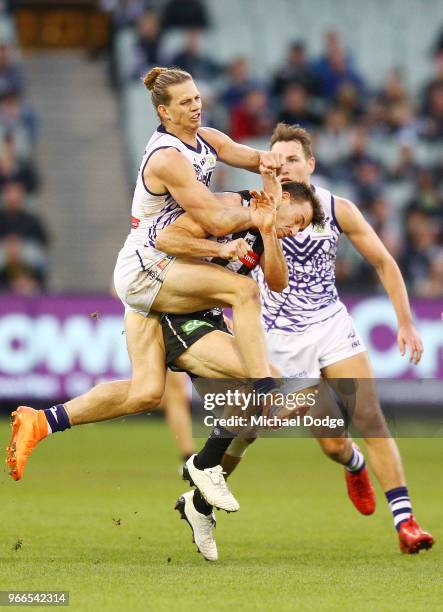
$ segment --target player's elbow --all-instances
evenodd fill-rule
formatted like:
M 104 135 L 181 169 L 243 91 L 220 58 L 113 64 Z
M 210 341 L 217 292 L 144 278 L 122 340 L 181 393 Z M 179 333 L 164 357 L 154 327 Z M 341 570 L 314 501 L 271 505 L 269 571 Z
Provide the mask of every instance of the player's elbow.
M 287 279 L 283 281 L 275 281 L 269 282 L 267 283 L 271 291 L 280 293 L 281 292 L 288 287 L 288 281 Z
M 235 230 L 236 226 L 236 221 L 228 214 L 227 214 L 225 208 L 215 214 L 212 218 L 206 219 L 204 223 L 206 231 L 211 235 L 215 237 L 223 237 L 231 233 Z
M 274 292 L 281 292 L 287 288 L 289 281 L 287 273 L 286 275 L 282 276 L 281 275 L 277 276 L 272 276 L 266 277 L 266 281 L 269 288 Z
M 230 233 L 232 226 L 222 222 L 213 223 L 209 222 L 205 227 L 205 229 L 211 236 L 218 237 L 223 237 Z
M 177 251 L 174 245 L 175 242 L 166 232 L 164 233 L 161 232 L 157 237 L 155 243 L 155 248 L 163 252 L 171 255 L 175 255 Z
M 165 252 L 168 247 L 168 243 L 169 243 L 168 239 L 160 233 L 157 237 L 155 243 L 155 248 L 164 252 Z
M 374 261 L 373 264 L 378 274 L 384 274 L 388 272 L 398 268 L 396 261 L 390 253 L 386 252 L 381 256 Z

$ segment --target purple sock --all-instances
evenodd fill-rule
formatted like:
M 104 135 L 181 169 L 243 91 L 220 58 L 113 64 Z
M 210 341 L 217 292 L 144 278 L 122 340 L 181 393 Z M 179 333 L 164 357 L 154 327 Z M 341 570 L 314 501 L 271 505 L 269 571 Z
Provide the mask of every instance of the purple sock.
M 65 409 L 63 403 L 58 405 L 54 406 L 49 409 L 45 409 L 44 412 L 47 420 L 49 433 L 53 433 L 63 431 L 71 427 L 68 415 Z
M 401 523 L 408 520 L 412 513 L 412 508 L 407 487 L 401 486 L 384 492 L 393 516 L 395 528 L 399 530 Z

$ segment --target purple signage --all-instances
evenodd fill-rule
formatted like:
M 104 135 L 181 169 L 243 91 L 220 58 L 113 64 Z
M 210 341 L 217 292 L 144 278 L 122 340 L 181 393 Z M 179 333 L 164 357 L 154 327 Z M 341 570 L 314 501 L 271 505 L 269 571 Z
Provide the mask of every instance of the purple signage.
M 83 393 L 99 381 L 105 379 L 128 378 L 130 371 L 123 331 L 123 308 L 120 302 L 108 296 L 79 296 L 75 295 L 47 296 L 28 298 L 2 295 L 0 299 L 0 399 L 32 397 L 38 399 L 68 398 Z
M 99 381 L 129 377 L 130 369 L 123 331 L 123 309 L 119 301 L 107 296 L 46 296 L 30 298 L 2 295 L 0 299 L 0 399 L 42 399 L 67 398 L 83 393 Z M 400 355 L 396 342 L 396 325 L 394 312 L 387 297 L 378 297 L 344 299 L 353 316 L 357 328 L 370 352 L 376 375 L 389 378 L 443 378 L 443 324 L 441 318 L 443 301 L 415 301 L 413 307 L 419 331 L 423 339 L 425 350 L 421 363 L 415 367 L 410 365 L 408 359 Z

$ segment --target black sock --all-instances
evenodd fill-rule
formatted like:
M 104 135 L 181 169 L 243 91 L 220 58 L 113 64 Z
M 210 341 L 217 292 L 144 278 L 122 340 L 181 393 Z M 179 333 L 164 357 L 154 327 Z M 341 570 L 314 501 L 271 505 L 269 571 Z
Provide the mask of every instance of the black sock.
M 200 513 L 206 515 L 210 515 L 212 511 L 213 507 L 204 499 L 198 488 L 194 492 L 193 500 L 193 504 L 196 510 Z
M 194 457 L 194 465 L 199 469 L 203 469 L 216 466 L 220 464 L 223 456 L 230 444 L 237 434 L 235 434 L 222 427 L 216 427 L 213 431 L 200 452 Z
M 63 403 L 58 405 L 54 406 L 49 409 L 45 409 L 44 412 L 50 429 L 52 433 L 63 431 L 71 427 L 68 415 L 65 409 Z
M 267 378 L 258 379 L 254 381 L 253 385 L 255 392 L 262 394 L 266 394 L 276 389 L 278 386 L 274 378 L 270 377 L 265 377 Z

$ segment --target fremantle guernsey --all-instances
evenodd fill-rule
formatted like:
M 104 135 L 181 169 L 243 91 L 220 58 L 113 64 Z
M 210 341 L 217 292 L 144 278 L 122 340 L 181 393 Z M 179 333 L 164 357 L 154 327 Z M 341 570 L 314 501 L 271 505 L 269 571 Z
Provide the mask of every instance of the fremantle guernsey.
M 325 212 L 325 223 L 323 229 L 311 224 L 296 236 L 283 238 L 282 247 L 288 265 L 289 279 L 288 287 L 280 293 L 269 290 L 260 269 L 255 275 L 260 288 L 262 307 L 262 317 L 266 332 L 301 333 L 308 331 L 310 326 L 327 320 L 346 307 L 339 299 L 335 283 L 335 262 L 337 245 L 341 230 L 335 216 L 333 195 L 326 189 L 313 187 Z
M 198 180 L 208 186 L 216 163 L 217 157 L 215 149 L 203 138 L 197 134 L 197 148 L 183 142 L 178 138 L 166 131 L 163 126 L 159 126 L 150 139 L 146 147 L 138 173 L 133 199 L 131 213 L 131 230 L 125 242 L 124 249 L 136 249 L 142 247 L 150 247 L 154 248 L 157 234 L 181 215 L 184 211 L 181 207 L 168 192 L 162 193 L 155 193 L 150 191 L 144 181 L 143 173 L 150 158 L 156 151 L 167 148 L 175 148 L 193 165 Z

